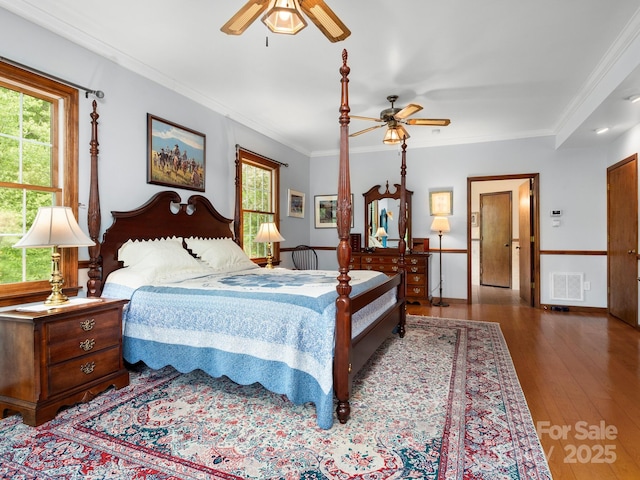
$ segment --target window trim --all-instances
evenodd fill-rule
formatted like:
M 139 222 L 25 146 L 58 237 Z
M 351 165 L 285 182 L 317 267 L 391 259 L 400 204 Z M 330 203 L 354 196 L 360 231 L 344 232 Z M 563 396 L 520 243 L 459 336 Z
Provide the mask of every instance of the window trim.
M 242 187 L 243 183 L 242 174 L 242 165 L 245 158 L 248 162 L 272 169 L 275 173 L 273 198 L 274 214 L 274 221 L 279 231 L 280 229 L 280 163 L 250 151 L 237 145 L 236 154 L 236 211 L 235 228 L 236 242 L 243 248 L 243 219 L 242 196 Z M 271 245 L 273 260 L 273 264 L 276 265 L 280 263 L 280 249 L 279 242 L 275 242 Z M 258 257 L 251 260 L 262 266 L 266 265 L 267 261 L 266 257 Z
M 64 162 L 55 164 L 52 174 L 60 178 L 59 168 L 63 169 L 61 178 L 62 204 L 70 207 L 78 219 L 78 169 L 79 155 L 78 151 L 79 141 L 79 91 L 75 88 L 23 69 L 0 61 L 0 84 L 9 88 L 17 88 L 21 90 L 28 90 L 28 94 L 54 102 L 57 117 L 60 121 L 55 123 L 53 134 L 60 139 L 60 133 L 57 128 L 59 123 L 65 125 L 61 148 L 62 152 L 56 149 L 53 153 Z M 48 280 L 33 282 L 22 282 L 0 285 L 0 306 L 44 300 L 51 290 Z M 61 269 L 64 279 L 64 292 L 68 295 L 76 295 L 80 287 L 78 283 L 78 248 L 66 248 L 61 250 Z M 62 118 L 59 112 L 59 106 L 55 102 L 62 102 L 64 106 Z

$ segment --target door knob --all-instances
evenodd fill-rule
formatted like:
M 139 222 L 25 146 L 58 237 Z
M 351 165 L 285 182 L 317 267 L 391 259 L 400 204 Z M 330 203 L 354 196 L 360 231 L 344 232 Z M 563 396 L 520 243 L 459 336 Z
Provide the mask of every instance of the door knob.
M 631 249 L 626 253 L 630 254 L 634 254 L 636 253 L 635 249 Z
M 508 247 L 509 247 L 509 244 L 507 243 L 503 246 Z

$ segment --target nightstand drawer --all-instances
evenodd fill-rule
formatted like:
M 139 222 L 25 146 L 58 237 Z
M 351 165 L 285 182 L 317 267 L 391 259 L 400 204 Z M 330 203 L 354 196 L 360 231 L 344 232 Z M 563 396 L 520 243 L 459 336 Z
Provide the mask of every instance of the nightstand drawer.
M 53 322 L 47 325 L 48 355 L 48 363 L 57 363 L 108 347 L 118 345 L 120 341 L 121 329 L 119 316 L 116 311 L 108 311 L 90 315 L 80 315 L 61 321 Z
M 55 394 L 92 381 L 119 370 L 121 355 L 119 345 L 115 347 L 58 364 L 49 368 L 49 395 L 55 395 Z

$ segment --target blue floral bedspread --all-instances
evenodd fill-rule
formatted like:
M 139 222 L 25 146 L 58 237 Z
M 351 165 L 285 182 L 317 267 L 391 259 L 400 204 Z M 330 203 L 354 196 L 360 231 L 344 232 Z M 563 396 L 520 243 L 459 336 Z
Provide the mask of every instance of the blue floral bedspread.
M 211 275 L 172 284 L 134 286 L 125 279 L 125 268 L 120 274 L 106 283 L 103 296 L 131 299 L 124 313 L 123 357 L 130 363 L 141 361 L 155 369 L 170 365 L 182 372 L 200 369 L 215 377 L 225 376 L 242 385 L 258 382 L 271 391 L 285 395 L 295 403 L 313 402 L 316 406 L 317 424 L 326 430 L 333 425 L 333 360 L 337 271 L 306 271 L 257 269 L 227 274 Z M 351 271 L 352 296 L 385 281 L 386 275 L 368 271 Z

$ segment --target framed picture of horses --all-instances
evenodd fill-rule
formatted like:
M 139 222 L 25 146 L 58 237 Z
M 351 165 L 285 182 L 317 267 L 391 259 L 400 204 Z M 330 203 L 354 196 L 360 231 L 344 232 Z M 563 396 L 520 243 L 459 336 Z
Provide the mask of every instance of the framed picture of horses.
M 147 126 L 148 136 L 147 151 L 148 155 L 147 174 L 147 183 L 205 192 L 205 171 L 206 135 L 147 113 Z

